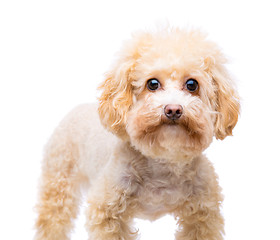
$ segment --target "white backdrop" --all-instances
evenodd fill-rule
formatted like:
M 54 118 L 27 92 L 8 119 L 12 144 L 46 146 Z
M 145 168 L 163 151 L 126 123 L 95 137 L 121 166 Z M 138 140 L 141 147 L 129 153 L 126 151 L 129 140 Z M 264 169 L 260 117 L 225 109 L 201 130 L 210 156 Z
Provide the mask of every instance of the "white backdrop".
M 242 98 L 242 114 L 233 136 L 223 141 L 215 141 L 206 152 L 216 168 L 225 197 L 223 210 L 226 221 L 226 240 L 266 239 L 279 240 L 280 192 L 279 156 L 280 96 L 279 90 L 280 82 L 279 72 L 280 58 L 280 16 L 277 1 L 213 0 L 174 0 L 170 1 L 144 0 L 138 1 L 128 0 L 94 1 L 28 0 L 24 1 L 2 0 L 0 4 L 0 191 L 0 239 L 32 239 L 34 233 L 33 228 L 35 215 L 33 211 L 37 196 L 37 182 L 40 172 L 43 146 L 62 117 L 75 106 L 81 103 L 96 101 L 97 93 L 95 89 L 102 79 L 122 41 L 129 38 L 131 32 L 139 29 L 152 28 L 157 24 L 167 22 L 176 26 L 194 26 L 199 27 L 209 33 L 210 38 L 219 43 L 231 60 L 230 69 L 237 80 L 240 94 Z M 136 221 L 144 240 L 158 239 L 165 240 L 173 239 L 175 224 L 170 215 L 152 223 L 145 221 Z M 81 215 L 76 223 L 76 228 L 71 239 L 87 239 L 87 234 L 83 227 L 85 217 Z

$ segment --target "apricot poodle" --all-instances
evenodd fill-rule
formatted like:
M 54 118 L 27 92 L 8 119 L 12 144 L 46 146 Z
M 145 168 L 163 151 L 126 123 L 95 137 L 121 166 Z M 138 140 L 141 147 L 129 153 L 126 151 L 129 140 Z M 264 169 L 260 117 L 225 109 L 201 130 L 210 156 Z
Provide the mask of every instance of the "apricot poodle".
M 239 114 L 239 101 L 237 92 L 225 66 L 226 59 L 218 46 L 198 30 L 188 30 L 170 27 L 152 32 L 146 31 L 135 33 L 129 41 L 125 43 L 115 63 L 106 75 L 106 79 L 100 87 L 102 91 L 98 104 L 82 105 L 73 110 L 60 124 L 46 146 L 42 169 L 39 199 L 36 209 L 38 213 L 35 240 L 69 240 L 74 218 L 77 216 L 82 192 L 86 189 L 88 206 L 86 226 L 90 240 L 128 240 L 137 239 L 139 233 L 133 226 L 133 217 L 153 220 L 170 213 L 176 218 L 178 227 L 175 237 L 178 240 L 218 240 L 223 239 L 224 232 L 223 228 L 224 222 L 220 209 L 223 197 L 212 165 L 202 153 L 209 146 L 213 138 L 222 139 L 231 134 L 237 122 Z

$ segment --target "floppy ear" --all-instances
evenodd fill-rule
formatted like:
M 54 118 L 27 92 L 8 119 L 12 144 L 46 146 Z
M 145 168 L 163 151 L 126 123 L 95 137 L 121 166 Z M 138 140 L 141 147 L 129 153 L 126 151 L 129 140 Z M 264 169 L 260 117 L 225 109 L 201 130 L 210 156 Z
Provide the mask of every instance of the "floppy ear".
M 100 118 L 103 125 L 109 130 L 115 134 L 123 138 L 127 136 L 125 128 L 127 117 L 127 113 L 133 101 L 132 96 L 132 88 L 130 74 L 134 66 L 134 62 L 132 59 L 128 59 L 122 58 L 115 67 L 111 71 L 106 74 L 105 80 L 99 88 L 103 90 L 100 99 L 99 97 L 100 102 L 99 109 L 98 108 Z
M 232 131 L 238 121 L 239 111 L 240 110 L 239 97 L 237 93 L 226 69 L 222 64 L 215 64 L 211 70 L 211 74 L 215 85 L 216 85 L 216 110 L 218 113 L 215 124 L 215 135 L 217 139 L 223 140 L 226 136 L 232 135 Z

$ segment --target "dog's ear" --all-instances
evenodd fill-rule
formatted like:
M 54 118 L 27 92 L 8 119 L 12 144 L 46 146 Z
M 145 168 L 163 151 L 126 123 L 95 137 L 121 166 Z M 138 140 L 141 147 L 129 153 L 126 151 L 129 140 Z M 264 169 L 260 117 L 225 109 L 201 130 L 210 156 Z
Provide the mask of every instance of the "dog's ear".
M 217 115 L 215 125 L 215 134 L 216 138 L 222 140 L 226 137 L 232 135 L 232 131 L 236 124 L 238 120 L 240 108 L 239 97 L 235 89 L 233 82 L 230 77 L 228 72 L 224 65 L 217 62 L 219 61 L 215 61 L 210 69 L 211 75 L 215 86 L 216 98 L 216 107 Z
M 120 137 L 125 138 L 127 134 L 125 129 L 127 116 L 128 111 L 132 104 L 133 100 L 131 79 L 130 75 L 133 70 L 134 64 L 135 62 L 132 57 L 124 57 L 124 56 L 119 59 L 117 63 L 112 69 L 112 70 L 106 73 L 105 80 L 99 88 L 103 91 L 99 99 L 100 100 L 99 109 L 98 108 L 100 118 L 102 123 L 107 129 Z

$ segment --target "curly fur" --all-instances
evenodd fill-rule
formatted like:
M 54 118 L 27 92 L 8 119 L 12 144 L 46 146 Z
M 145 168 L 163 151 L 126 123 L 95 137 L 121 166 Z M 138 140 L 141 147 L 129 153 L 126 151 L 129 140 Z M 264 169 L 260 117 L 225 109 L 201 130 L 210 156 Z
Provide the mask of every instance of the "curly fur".
M 227 136 L 232 135 L 232 131 L 237 122 L 239 113 L 239 103 L 238 96 L 231 79 L 224 65 L 226 60 L 220 49 L 201 32 L 170 28 L 153 32 L 141 32 L 134 35 L 130 41 L 125 44 L 118 57 L 118 61 L 106 75 L 106 79 L 100 87 L 102 91 L 99 105 L 88 104 L 77 107 L 64 119 L 54 133 L 46 148 L 43 164 L 39 201 L 37 205 L 38 218 L 36 224 L 36 240 L 57 240 L 68 239 L 78 208 L 82 187 L 88 189 L 87 229 L 90 239 L 132 240 L 137 238 L 137 231 L 133 227 L 133 217 L 154 220 L 165 214 L 173 214 L 179 224 L 175 239 L 196 240 L 223 240 L 223 219 L 220 212 L 221 203 L 223 199 L 213 166 L 202 153 L 211 143 L 214 136 L 218 139 L 223 139 Z M 182 116 L 177 120 L 172 122 L 164 115 L 164 107 L 169 104 L 176 104 L 182 106 Z M 197 79 L 199 86 L 198 90 L 192 93 L 184 88 L 186 79 Z M 158 78 L 162 87 L 156 91 L 147 90 L 147 81 L 152 78 Z

